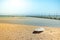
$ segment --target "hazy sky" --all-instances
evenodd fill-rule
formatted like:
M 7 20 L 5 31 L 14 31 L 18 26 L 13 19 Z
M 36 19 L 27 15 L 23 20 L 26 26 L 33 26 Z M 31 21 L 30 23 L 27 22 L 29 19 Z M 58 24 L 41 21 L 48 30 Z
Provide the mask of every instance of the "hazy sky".
M 15 14 L 23 15 L 28 14 L 33 15 L 36 14 L 34 15 L 46 14 L 47 15 L 48 14 L 52 14 L 53 16 L 54 12 L 56 14 L 60 14 L 60 0 L 0 0 L 0 15 L 4 14 L 5 15 L 17 15 Z

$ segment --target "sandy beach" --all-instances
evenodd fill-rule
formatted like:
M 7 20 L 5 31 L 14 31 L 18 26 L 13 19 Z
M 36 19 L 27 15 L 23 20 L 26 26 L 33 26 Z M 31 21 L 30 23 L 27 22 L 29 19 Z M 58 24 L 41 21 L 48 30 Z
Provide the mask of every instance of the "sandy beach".
M 12 24 L 6 23 L 0 23 L 0 40 L 60 40 L 60 31 L 59 33 L 60 29 L 60 28 L 48 27 L 42 27 L 45 28 L 45 31 L 39 34 L 33 34 L 33 32 L 35 28 L 40 28 L 36 26 L 23 25 L 18 24 L 20 25 L 16 24 Z
M 13 17 L 15 18 L 0 18 L 0 40 L 60 40 L 60 34 L 59 30 L 60 32 L 60 27 L 55 27 L 43 26 L 36 26 L 30 25 L 18 24 L 9 23 L 8 21 L 11 20 L 14 20 L 12 21 L 16 20 L 18 21 L 19 18 L 20 21 L 23 20 L 32 20 L 30 19 L 24 18 L 20 18 Z M 40 28 L 41 27 L 45 28 L 45 31 L 41 33 L 37 34 L 33 34 L 33 32 L 36 28 Z M 1 21 L 2 20 L 4 21 Z M 11 22 L 11 21 L 10 21 L 10 22 Z
M 60 40 L 60 0 L 0 0 L 0 40 Z

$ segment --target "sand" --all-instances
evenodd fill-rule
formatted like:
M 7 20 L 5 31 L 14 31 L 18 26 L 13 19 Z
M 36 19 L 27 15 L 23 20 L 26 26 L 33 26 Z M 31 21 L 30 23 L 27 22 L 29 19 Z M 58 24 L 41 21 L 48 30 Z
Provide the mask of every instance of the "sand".
M 33 32 L 36 28 L 40 28 L 41 26 L 38 27 L 38 26 L 25 25 L 20 24 L 16 24 L 4 23 L 0 23 L 0 40 L 60 40 L 60 28 L 54 27 L 48 27 L 44 26 L 43 28 L 45 28 L 45 31 L 41 33 L 37 34 L 33 34 Z M 13 18 L 0 18 L 0 20 L 19 20 L 17 19 L 24 20 L 31 20 L 29 19 L 24 18 L 18 17 L 20 18 L 15 17 Z
M 60 40 L 60 28 L 50 27 L 42 27 L 45 28 L 45 31 L 41 33 L 37 34 L 33 34 L 33 32 L 35 28 L 40 28 L 36 26 L 24 25 L 19 25 L 21 24 L 17 25 L 19 24 L 14 24 L 4 23 L 0 23 L 0 40 Z

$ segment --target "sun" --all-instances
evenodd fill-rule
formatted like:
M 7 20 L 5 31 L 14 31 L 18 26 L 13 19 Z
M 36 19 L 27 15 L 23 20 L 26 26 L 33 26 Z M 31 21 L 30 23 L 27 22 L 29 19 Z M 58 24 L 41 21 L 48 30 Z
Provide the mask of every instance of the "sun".
M 10 6 L 15 7 L 22 7 L 20 8 L 25 7 L 27 6 L 27 3 L 21 0 L 10 0 L 9 3 Z
M 31 4 L 29 3 L 25 0 L 8 0 L 4 2 L 2 8 L 1 13 L 11 14 L 20 13 L 20 14 L 23 13 L 28 12 L 28 9 L 31 8 Z

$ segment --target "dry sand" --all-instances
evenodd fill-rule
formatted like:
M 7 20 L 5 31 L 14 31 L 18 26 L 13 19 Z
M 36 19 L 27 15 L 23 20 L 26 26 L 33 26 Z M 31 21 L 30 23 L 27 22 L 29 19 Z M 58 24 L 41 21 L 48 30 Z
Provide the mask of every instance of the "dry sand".
M 43 27 L 45 28 L 45 31 L 39 34 L 33 34 L 34 29 L 39 27 L 35 26 L 23 25 L 13 24 L 5 23 L 0 23 L 0 40 L 60 40 L 60 28 L 47 27 Z

